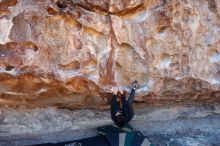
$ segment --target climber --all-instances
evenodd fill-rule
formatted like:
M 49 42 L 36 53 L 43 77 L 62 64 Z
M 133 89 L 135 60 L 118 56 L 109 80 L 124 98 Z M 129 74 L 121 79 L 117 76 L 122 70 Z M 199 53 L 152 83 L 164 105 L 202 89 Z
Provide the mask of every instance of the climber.
M 134 113 L 132 103 L 134 99 L 135 91 L 137 87 L 137 82 L 136 80 L 133 84 L 130 95 L 127 101 L 126 98 L 126 91 L 123 91 L 122 93 L 116 89 L 112 89 L 113 97 L 112 96 L 111 109 L 111 117 L 112 119 L 119 128 L 121 128 L 125 126 L 128 122 L 130 122 L 134 115 Z

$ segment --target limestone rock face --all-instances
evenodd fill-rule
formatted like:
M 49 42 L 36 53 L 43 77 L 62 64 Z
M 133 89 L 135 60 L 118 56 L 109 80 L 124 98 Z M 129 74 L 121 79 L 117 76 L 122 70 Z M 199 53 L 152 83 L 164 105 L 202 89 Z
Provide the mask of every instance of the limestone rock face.
M 41 0 L 0 0 L 0 106 L 17 106 L 34 107 L 39 106 L 78 107 L 99 107 L 106 104 L 111 95 L 104 89 L 115 86 L 128 91 L 133 81 L 138 79 L 139 83 L 136 100 L 145 102 L 149 104 L 187 103 L 200 102 L 220 102 L 220 0 L 214 0 L 136 0 Z

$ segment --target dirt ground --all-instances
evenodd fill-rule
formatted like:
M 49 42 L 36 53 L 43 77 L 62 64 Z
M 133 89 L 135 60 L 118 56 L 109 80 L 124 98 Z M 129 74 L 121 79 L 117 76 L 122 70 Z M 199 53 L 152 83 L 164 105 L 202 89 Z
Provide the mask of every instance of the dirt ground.
M 52 108 L 25 109 L 0 108 L 0 145 L 4 146 L 13 145 L 26 145 L 53 142 L 60 142 L 67 141 L 89 137 L 96 135 L 96 127 L 111 124 L 112 122 L 110 118 L 109 110 L 82 109 L 78 110 L 57 109 L 50 107 Z M 143 107 L 135 110 L 135 116 L 130 124 L 136 129 L 141 131 L 146 136 L 156 145 L 165 146 L 214 146 L 220 145 L 220 105 L 195 105 L 193 106 L 183 106 L 161 107 Z

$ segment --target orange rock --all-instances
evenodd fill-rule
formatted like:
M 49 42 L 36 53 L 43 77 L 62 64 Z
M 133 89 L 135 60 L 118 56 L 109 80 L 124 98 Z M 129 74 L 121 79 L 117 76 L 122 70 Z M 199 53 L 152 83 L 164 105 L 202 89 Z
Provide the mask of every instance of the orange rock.
M 79 107 L 100 107 L 110 99 L 111 95 L 104 89 L 113 86 L 118 86 L 122 89 L 129 91 L 134 79 L 139 81 L 136 100 L 152 105 L 203 102 L 220 102 L 219 96 L 220 86 L 220 36 L 219 1 L 187 1 L 175 0 L 171 1 L 157 0 L 121 0 L 117 1 L 99 0 L 71 1 L 67 0 L 25 1 L 8 1 L 2 0 L 0 6 L 0 97 L 6 105 L 27 106 L 33 107 L 40 106 Z

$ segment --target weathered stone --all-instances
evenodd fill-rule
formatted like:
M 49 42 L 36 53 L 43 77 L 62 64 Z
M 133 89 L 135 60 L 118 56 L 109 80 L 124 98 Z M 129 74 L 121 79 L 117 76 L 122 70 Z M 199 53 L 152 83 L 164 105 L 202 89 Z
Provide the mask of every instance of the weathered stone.
M 5 16 L 10 15 L 10 11 L 9 8 L 15 6 L 17 2 L 17 0 L 1 0 L 0 3 L 0 17 L 3 16 Z
M 76 107 L 99 107 L 106 103 L 111 95 L 104 89 L 113 86 L 118 86 L 123 89 L 129 91 L 129 87 L 135 79 L 139 81 L 136 100 L 146 102 L 150 104 L 156 104 L 206 102 L 220 102 L 220 18 L 219 1 L 199 0 L 182 1 L 176 0 L 167 1 L 163 0 L 93 0 L 37 0 L 29 0 L 7 1 L 2 0 L 0 4 L 0 52 L 0 106 L 27 106 L 34 107 L 39 106 Z

